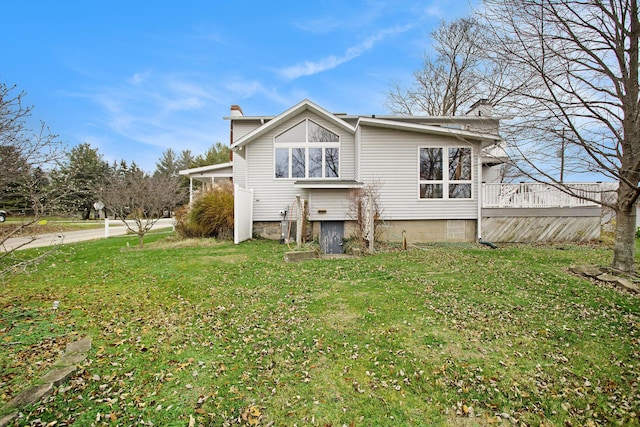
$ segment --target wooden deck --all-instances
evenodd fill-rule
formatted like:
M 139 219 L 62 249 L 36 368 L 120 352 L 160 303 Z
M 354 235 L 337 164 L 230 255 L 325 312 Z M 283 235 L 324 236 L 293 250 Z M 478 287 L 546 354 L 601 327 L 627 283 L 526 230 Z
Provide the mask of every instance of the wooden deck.
M 603 188 L 600 183 L 570 184 L 573 192 L 587 199 L 572 196 L 551 186 L 537 183 L 503 184 L 487 183 L 483 185 L 482 239 L 493 242 L 521 242 L 562 241 L 587 241 L 600 238 L 602 208 L 598 201 L 602 200 Z
M 600 216 L 585 217 L 587 216 L 577 217 L 566 216 L 556 217 L 551 216 L 539 217 L 482 217 L 482 239 L 492 242 L 526 243 L 541 242 L 580 242 L 600 239 Z

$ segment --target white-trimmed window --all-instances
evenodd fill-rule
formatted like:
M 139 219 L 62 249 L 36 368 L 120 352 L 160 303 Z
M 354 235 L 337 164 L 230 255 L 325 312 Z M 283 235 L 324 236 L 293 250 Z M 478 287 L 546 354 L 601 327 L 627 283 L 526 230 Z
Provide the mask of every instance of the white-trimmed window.
M 313 179 L 339 178 L 339 156 L 340 136 L 308 119 L 307 118 L 274 138 L 275 156 L 274 173 L 276 178 Z
M 419 152 L 419 198 L 424 199 L 472 199 L 472 173 L 473 169 L 472 156 L 472 149 L 468 147 L 420 147 Z

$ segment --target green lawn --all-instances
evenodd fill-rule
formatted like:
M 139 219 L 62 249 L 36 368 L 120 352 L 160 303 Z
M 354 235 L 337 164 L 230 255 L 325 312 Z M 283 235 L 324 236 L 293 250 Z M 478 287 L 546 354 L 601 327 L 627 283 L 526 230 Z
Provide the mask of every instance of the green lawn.
M 0 404 L 47 371 L 67 342 L 89 334 L 94 345 L 77 376 L 40 404 L 25 409 L 18 425 L 122 425 L 257 425 L 384 426 L 565 425 L 569 426 L 640 425 L 640 298 L 583 280 L 565 272 L 573 264 L 607 264 L 612 253 L 607 248 L 587 245 L 511 246 L 495 250 L 473 245 L 430 246 L 357 258 L 315 260 L 290 265 L 282 261 L 287 246 L 267 241 L 253 241 L 237 245 L 208 241 L 177 242 L 164 232 L 147 236 L 145 250 L 135 249 L 136 237 L 113 238 L 68 247 L 30 273 L 22 273 L 5 281 L 0 301 Z M 51 310 L 53 301 L 61 301 L 58 311 Z

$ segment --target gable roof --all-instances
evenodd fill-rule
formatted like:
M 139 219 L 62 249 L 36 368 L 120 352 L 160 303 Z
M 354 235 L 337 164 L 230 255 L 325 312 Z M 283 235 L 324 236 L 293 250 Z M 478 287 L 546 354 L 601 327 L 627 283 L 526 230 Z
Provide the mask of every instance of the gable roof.
M 444 136 L 457 138 L 468 142 L 477 141 L 482 148 L 490 146 L 502 140 L 498 134 L 481 133 L 460 129 L 456 129 L 442 126 L 425 124 L 416 122 L 416 117 L 402 117 L 404 116 L 379 118 L 364 116 L 346 116 L 333 114 L 308 99 L 305 99 L 277 116 L 266 118 L 268 121 L 242 137 L 232 144 L 230 148 L 234 149 L 243 147 L 285 121 L 305 111 L 310 111 L 324 118 L 349 133 L 354 134 L 357 128 L 362 125 Z M 451 117 L 450 121 L 454 123 L 460 119 L 470 119 L 466 116 Z
M 190 176 L 227 177 L 231 177 L 232 173 L 233 163 L 228 161 L 227 163 L 217 164 L 187 169 L 178 171 L 179 175 Z
M 231 145 L 231 149 L 240 148 L 249 143 L 283 122 L 305 111 L 310 111 L 321 116 L 351 134 L 355 133 L 355 128 L 335 115 L 307 99 L 306 99 L 277 116 L 263 125 L 246 134 Z
M 468 142 L 468 140 L 478 141 L 481 147 L 488 147 L 502 140 L 499 135 L 481 133 L 459 129 L 424 124 L 412 123 L 401 121 L 375 118 L 365 117 L 360 117 L 356 125 L 357 128 L 362 125 L 399 130 L 409 131 L 435 135 L 452 137 L 464 140 Z

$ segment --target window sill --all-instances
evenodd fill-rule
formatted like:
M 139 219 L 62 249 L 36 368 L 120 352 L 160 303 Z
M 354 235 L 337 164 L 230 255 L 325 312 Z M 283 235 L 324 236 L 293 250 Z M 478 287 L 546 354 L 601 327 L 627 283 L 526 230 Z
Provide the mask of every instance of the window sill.
M 321 180 L 299 180 L 294 182 L 294 188 L 312 189 L 316 188 L 337 189 L 343 189 L 360 188 L 365 184 L 352 180 L 326 179 Z

